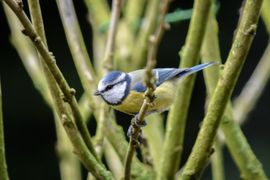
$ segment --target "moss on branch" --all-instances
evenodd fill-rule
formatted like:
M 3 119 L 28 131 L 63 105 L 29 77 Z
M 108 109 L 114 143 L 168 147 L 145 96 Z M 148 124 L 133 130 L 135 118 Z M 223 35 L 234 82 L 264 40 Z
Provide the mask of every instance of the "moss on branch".
M 226 144 L 235 162 L 238 167 L 243 178 L 255 178 L 258 171 L 260 175 L 265 174 L 264 173 L 260 163 L 254 154 L 238 124 L 234 120 L 232 115 L 232 111 L 231 104 L 229 104 L 226 109 L 224 117 L 221 123 L 221 128 L 224 134 L 225 138 Z M 220 63 L 220 56 L 218 38 L 218 27 L 216 19 L 213 11 L 209 16 L 208 27 L 206 32 L 202 49 L 201 54 L 203 63 L 206 63 L 213 59 Z M 209 97 L 213 94 L 213 93 L 217 83 L 219 75 L 219 69 L 214 68 L 204 70 L 204 74 L 206 81 L 206 85 Z M 222 151 L 222 146 L 218 147 L 214 146 L 215 150 L 212 160 L 212 168 L 214 172 L 219 171 L 223 171 L 219 164 L 220 160 L 216 158 L 216 155 Z M 251 163 L 253 168 L 254 166 L 254 171 L 249 171 L 248 167 Z M 212 173 L 216 176 L 220 176 L 221 172 L 217 173 Z M 223 142 L 217 140 L 220 144 Z M 214 144 L 217 145 L 217 142 Z M 259 177 L 262 178 L 263 176 Z
M 181 84 L 177 91 L 177 96 L 175 97 L 175 101 L 169 113 L 166 131 L 162 156 L 158 173 L 158 179 L 173 179 L 177 170 L 179 166 L 180 159 L 183 149 L 183 144 L 185 128 L 186 120 L 190 102 L 192 91 L 194 85 L 195 79 L 195 75 L 184 78 Z M 211 0 L 196 0 L 193 8 L 193 12 L 185 45 L 181 53 L 181 60 L 180 67 L 190 67 L 198 63 L 199 59 L 199 55 L 200 49 L 202 42 L 206 24 L 205 20 L 208 15 L 209 9 L 211 4 Z
M 237 32 L 228 57 L 225 65 L 224 70 L 219 80 L 216 88 L 208 106 L 208 110 L 204 119 L 202 126 L 200 130 L 191 154 L 189 157 L 180 179 L 198 179 L 205 167 L 212 152 L 212 146 L 219 124 L 221 121 L 224 112 L 237 80 L 253 39 L 257 28 L 257 23 L 259 16 L 260 9 L 262 2 L 261 0 L 251 1 L 253 0 L 247 0 L 244 9 Z

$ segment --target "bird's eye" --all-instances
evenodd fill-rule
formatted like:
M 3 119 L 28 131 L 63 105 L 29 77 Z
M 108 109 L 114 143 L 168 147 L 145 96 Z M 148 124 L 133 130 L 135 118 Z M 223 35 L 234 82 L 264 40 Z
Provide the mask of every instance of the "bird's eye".
M 113 85 L 108 85 L 105 89 L 106 91 L 112 89 L 113 87 Z

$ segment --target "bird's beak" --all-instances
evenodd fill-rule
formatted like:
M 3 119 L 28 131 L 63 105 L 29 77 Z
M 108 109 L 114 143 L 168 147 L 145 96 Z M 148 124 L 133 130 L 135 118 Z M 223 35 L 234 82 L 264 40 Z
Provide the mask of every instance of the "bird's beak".
M 101 94 L 98 90 L 93 94 L 96 96 L 102 95 Z

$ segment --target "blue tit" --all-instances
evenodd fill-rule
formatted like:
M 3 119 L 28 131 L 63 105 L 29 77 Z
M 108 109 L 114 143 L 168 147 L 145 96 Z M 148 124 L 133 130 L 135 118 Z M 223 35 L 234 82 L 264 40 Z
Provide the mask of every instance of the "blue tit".
M 110 105 L 115 109 L 124 113 L 132 115 L 137 115 L 143 103 L 144 99 L 144 93 L 147 88 L 144 84 L 145 69 L 141 69 L 127 73 L 118 71 L 113 71 L 104 76 L 99 82 L 97 90 L 95 95 L 100 96 L 106 103 Z M 162 112 L 169 109 L 175 98 L 176 94 L 176 88 L 179 81 L 181 79 L 184 77 L 199 71 L 212 65 L 216 63 L 211 62 L 209 63 L 201 64 L 188 68 L 178 69 L 180 68 L 161 68 L 153 69 L 153 74 L 155 75 L 156 81 L 155 99 L 152 106 L 151 105 L 148 109 L 147 115 L 156 112 Z

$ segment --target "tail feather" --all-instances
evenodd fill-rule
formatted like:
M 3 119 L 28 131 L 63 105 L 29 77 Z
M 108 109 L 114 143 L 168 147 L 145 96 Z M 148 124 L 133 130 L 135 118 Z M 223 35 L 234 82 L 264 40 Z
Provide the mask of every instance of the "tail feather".
M 211 66 L 217 64 L 216 62 L 210 62 L 208 63 L 201 64 L 191 67 L 192 68 L 187 68 L 180 72 L 177 76 L 178 78 L 190 75 L 191 74 L 195 73 L 206 68 Z

